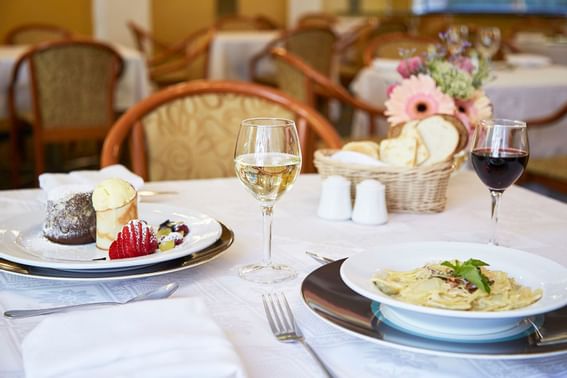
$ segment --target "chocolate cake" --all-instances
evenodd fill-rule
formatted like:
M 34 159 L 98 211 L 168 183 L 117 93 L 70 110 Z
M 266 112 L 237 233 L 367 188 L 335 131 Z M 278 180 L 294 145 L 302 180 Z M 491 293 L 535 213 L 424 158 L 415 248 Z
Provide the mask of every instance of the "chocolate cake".
M 54 242 L 62 244 L 84 244 L 94 242 L 96 237 L 96 217 L 91 198 L 92 196 L 92 190 L 87 187 L 79 185 L 69 185 L 55 188 L 48 193 L 47 208 L 47 214 L 43 229 L 43 233 L 45 237 Z

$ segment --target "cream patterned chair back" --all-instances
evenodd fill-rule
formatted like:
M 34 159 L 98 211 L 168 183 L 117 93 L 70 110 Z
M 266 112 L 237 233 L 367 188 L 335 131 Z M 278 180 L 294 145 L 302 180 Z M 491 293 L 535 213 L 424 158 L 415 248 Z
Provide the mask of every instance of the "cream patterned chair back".
M 113 126 L 104 143 L 101 162 L 102 167 L 119 162 L 121 157 L 121 147 L 127 137 L 131 135 L 132 170 L 149 181 L 225 177 L 234 176 L 233 155 L 237 135 L 242 119 L 255 117 L 276 117 L 296 120 L 304 157 L 304 167 L 306 171 L 313 171 L 312 161 L 314 144 L 310 143 L 314 135 L 319 136 L 328 147 L 337 148 L 342 144 L 340 138 L 331 125 L 313 109 L 272 88 L 243 82 L 201 80 L 185 83 L 170 87 L 156 93 L 133 107 Z
M 261 117 L 293 118 L 293 114 L 280 105 L 269 102 L 262 98 L 232 93 L 202 94 L 185 97 L 162 105 L 152 111 L 141 120 L 144 129 L 145 141 L 145 149 L 147 154 L 148 178 L 153 181 L 199 178 L 225 177 L 234 175 L 233 158 L 235 142 L 241 121 L 246 118 Z

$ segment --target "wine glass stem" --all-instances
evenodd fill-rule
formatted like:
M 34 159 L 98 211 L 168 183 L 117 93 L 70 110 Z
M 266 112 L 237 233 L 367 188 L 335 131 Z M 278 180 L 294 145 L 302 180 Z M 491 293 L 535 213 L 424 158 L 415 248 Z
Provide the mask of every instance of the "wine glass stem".
M 263 243 L 264 257 L 263 261 L 265 266 L 269 266 L 272 264 L 271 257 L 271 252 L 272 230 L 272 222 L 273 206 L 262 206 L 263 224 Z
M 501 199 L 503 193 L 502 191 L 490 190 L 491 198 L 491 217 L 492 229 L 490 238 L 489 243 L 494 245 L 498 245 L 497 237 L 497 227 L 498 223 L 499 211 Z

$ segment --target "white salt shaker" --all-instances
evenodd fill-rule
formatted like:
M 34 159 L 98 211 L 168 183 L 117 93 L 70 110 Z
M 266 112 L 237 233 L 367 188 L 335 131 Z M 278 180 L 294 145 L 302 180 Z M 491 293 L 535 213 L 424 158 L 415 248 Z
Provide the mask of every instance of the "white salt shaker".
M 356 223 L 368 225 L 377 225 L 386 223 L 388 217 L 386 204 L 385 187 L 383 184 L 376 180 L 367 179 L 359 183 L 356 188 L 356 198 L 354 208 L 352 214 L 352 220 Z
M 351 196 L 351 182 L 342 176 L 330 176 L 322 182 L 322 188 L 318 211 L 318 216 L 324 219 L 331 220 L 346 220 L 350 219 L 352 211 Z

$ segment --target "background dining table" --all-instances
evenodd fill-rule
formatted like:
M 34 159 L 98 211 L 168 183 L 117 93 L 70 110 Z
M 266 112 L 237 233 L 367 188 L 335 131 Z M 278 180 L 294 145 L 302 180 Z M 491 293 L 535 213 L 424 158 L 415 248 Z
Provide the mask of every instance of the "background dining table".
M 567 370 L 567 355 L 524 360 L 474 359 L 439 356 L 400 350 L 363 340 L 325 323 L 310 311 L 301 300 L 300 287 L 303 279 L 320 265 L 305 254 L 306 249 L 337 259 L 369 250 L 379 253 L 391 243 L 439 240 L 483 243 L 488 239 L 490 199 L 487 190 L 472 171 L 459 171 L 450 178 L 446 210 L 435 214 L 390 214 L 388 223 L 380 226 L 364 226 L 347 221 L 333 222 L 318 218 L 317 211 L 322 179 L 317 175 L 302 175 L 290 192 L 285 194 L 275 208 L 273 250 L 275 259 L 292 265 L 298 272 L 298 277 L 290 282 L 268 286 L 247 282 L 238 277 L 234 267 L 261 259 L 261 215 L 256 202 L 235 178 L 147 183 L 145 189 L 178 193 L 149 197 L 142 200 L 155 204 L 172 205 L 204 212 L 232 228 L 235 234 L 235 244 L 216 259 L 198 267 L 178 272 L 150 277 L 104 282 L 93 282 L 45 280 L 0 272 L 0 311 L 15 308 L 29 308 L 114 299 L 120 300 L 172 281 L 181 284 L 174 297 L 198 296 L 204 299 L 214 318 L 234 345 L 251 377 L 322 377 L 323 373 L 300 345 L 280 343 L 272 335 L 264 313 L 260 294 L 276 291 L 285 292 L 306 338 L 339 377 L 525 377 L 561 377 Z M 513 185 L 504 195 L 501 211 L 500 234 L 502 244 L 549 258 L 567 266 L 565 247 L 567 243 L 567 205 Z M 0 316 L 0 377 L 23 377 L 21 346 L 23 339 L 43 318 L 9 319 Z M 0 191 L 0 224 L 9 224 L 11 218 L 28 211 L 37 211 L 37 217 L 28 221 L 40 224 L 43 220 L 39 190 Z
M 115 100 L 115 109 L 118 111 L 124 111 L 150 94 L 152 89 L 148 74 L 147 68 L 143 56 L 137 51 L 128 47 L 117 45 L 112 45 L 122 57 L 124 61 L 124 70 L 118 82 L 117 90 Z M 0 48 L 0 119 L 7 117 L 7 93 L 12 75 L 12 70 L 18 59 L 29 47 L 20 45 L 11 46 L 3 45 Z M 31 99 L 29 87 L 29 77 L 27 68 L 22 66 L 17 84 L 16 93 L 16 106 L 18 111 L 25 112 L 31 110 Z
M 211 45 L 209 52 L 208 67 L 208 78 L 212 80 L 251 80 L 250 61 L 255 55 L 263 50 L 268 44 L 279 36 L 282 33 L 278 31 L 220 31 L 215 33 Z M 261 59 L 257 68 L 259 75 L 269 75 L 275 73 L 275 68 L 268 59 Z
M 567 101 L 567 66 L 557 65 L 550 65 L 542 67 L 511 67 L 498 63 L 495 67 L 492 80 L 487 81 L 484 89 L 493 106 L 494 117 L 523 120 L 540 118 L 552 114 L 562 107 Z M 401 81 L 401 76 L 396 72 L 397 60 L 376 59 L 372 65 L 361 70 L 351 85 L 351 89 L 359 97 L 372 104 L 382 106 L 387 99 L 386 90 L 389 85 Z M 567 117 L 557 122 L 542 128 L 529 129 L 530 149 L 530 155 L 534 157 L 544 157 L 562 154 L 567 154 Z M 360 137 L 367 134 L 367 115 L 356 113 L 352 129 L 353 136 Z M 382 124 L 380 130 L 384 135 L 387 125 Z

